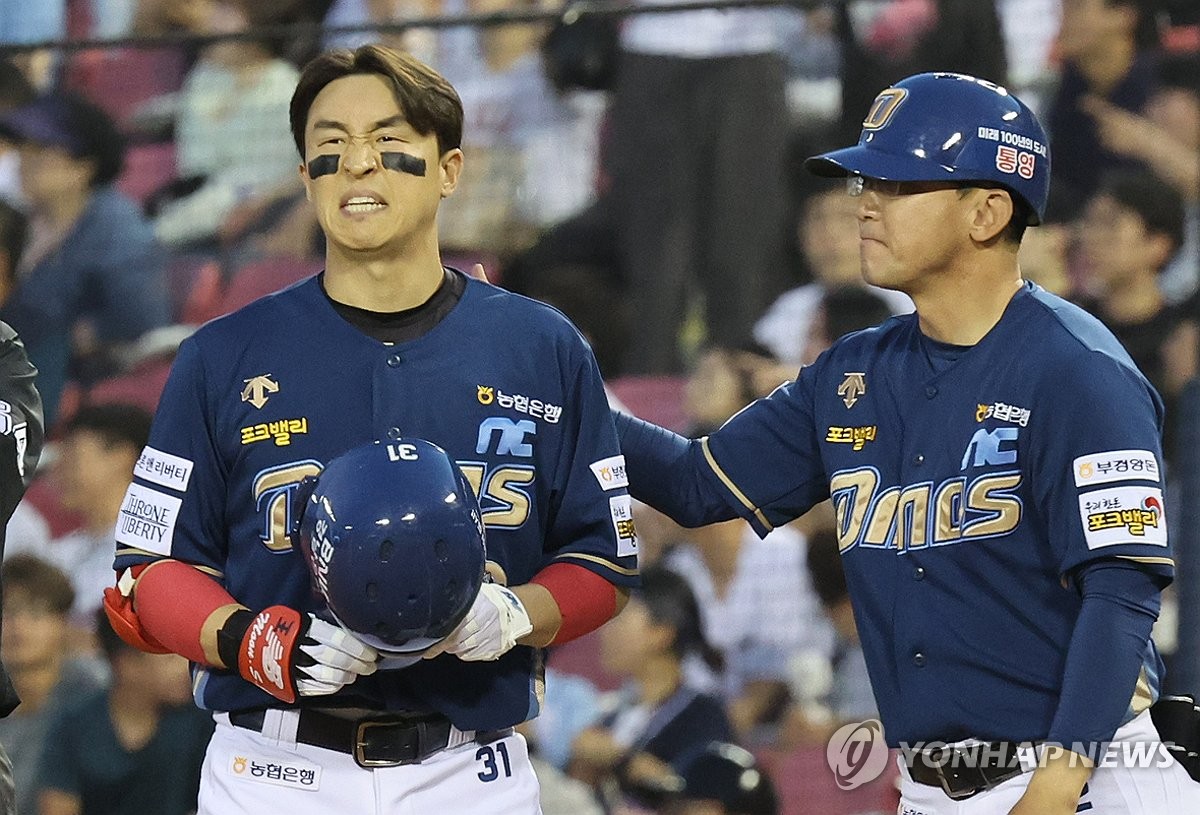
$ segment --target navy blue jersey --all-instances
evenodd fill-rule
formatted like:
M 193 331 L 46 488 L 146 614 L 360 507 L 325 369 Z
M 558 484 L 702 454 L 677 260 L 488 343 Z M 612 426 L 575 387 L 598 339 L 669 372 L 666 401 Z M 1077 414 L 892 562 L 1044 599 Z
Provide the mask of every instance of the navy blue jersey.
M 1082 601 L 1072 571 L 1101 558 L 1128 558 L 1169 580 L 1174 571 L 1165 528 L 1160 440 L 1162 401 L 1106 328 L 1082 310 L 1030 283 L 1015 295 L 998 324 L 974 347 L 941 346 L 920 334 L 916 315 L 906 315 L 842 339 L 791 382 L 736 415 L 706 441 L 707 481 L 762 534 L 797 517 L 829 495 L 835 507 L 839 542 L 870 676 L 889 743 L 964 739 L 1045 739 L 1058 706 L 1067 651 Z M 1129 716 L 1157 696 L 1161 662 L 1149 642 Z
M 287 535 L 296 485 L 346 449 L 373 440 L 415 436 L 435 442 L 456 458 L 479 495 L 487 532 L 487 556 L 505 568 L 510 584 L 523 584 L 552 561 L 581 565 L 621 587 L 636 583 L 636 548 L 624 471 L 601 379 L 589 348 L 572 324 L 552 308 L 470 279 L 455 308 L 424 336 L 391 346 L 369 338 L 338 316 L 315 277 L 208 324 L 181 346 L 118 522 L 116 570 L 165 556 L 190 563 L 215 576 L 237 600 L 254 610 L 279 603 L 314 613 L 324 608 L 311 591 L 306 566 Z M 512 725 L 537 714 L 538 653 L 520 645 L 495 662 L 465 662 L 449 655 L 361 678 L 331 699 L 374 709 L 440 711 L 461 729 L 491 729 Z M 195 691 L 198 705 L 218 711 L 279 704 L 276 700 L 232 672 L 197 666 Z

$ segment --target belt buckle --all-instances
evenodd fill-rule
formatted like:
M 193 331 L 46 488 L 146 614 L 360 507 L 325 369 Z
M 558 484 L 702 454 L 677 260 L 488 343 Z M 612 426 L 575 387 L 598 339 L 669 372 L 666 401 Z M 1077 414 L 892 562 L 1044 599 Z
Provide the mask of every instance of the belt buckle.
M 930 758 L 941 787 L 946 796 L 955 802 L 970 798 L 987 788 L 987 780 L 978 762 L 978 758 L 971 760 L 959 760 L 962 754 L 954 747 L 947 746 L 941 749 L 935 759 L 931 753 Z M 979 775 L 980 783 L 972 787 L 956 790 L 952 789 L 951 781 L 946 772 L 947 766 L 956 765 L 954 771 L 960 773 L 964 767 L 970 767 Z M 945 761 L 939 760 L 945 756 Z
M 419 758 L 419 734 L 416 728 L 405 727 L 402 723 L 394 721 L 361 720 L 356 722 L 354 752 L 354 759 L 359 766 L 366 768 L 391 767 L 416 762 Z M 368 756 L 367 751 L 369 744 L 366 734 L 369 729 L 383 727 L 393 728 L 399 733 L 412 732 L 413 742 L 410 747 L 412 755 L 399 758 L 379 758 Z M 403 746 L 409 748 L 409 744 Z

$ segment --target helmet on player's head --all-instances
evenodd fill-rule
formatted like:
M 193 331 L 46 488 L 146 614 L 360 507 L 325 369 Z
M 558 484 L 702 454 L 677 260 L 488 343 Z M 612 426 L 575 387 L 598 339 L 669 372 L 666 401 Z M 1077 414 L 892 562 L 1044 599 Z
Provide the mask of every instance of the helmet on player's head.
M 379 650 L 391 653 L 413 653 L 425 650 L 452 632 L 469 610 L 483 581 L 486 555 L 482 519 L 475 494 L 461 470 L 443 449 L 423 439 L 409 438 L 383 443 L 377 442 L 353 448 L 332 459 L 318 476 L 306 480 L 297 498 L 299 509 L 294 541 L 307 562 L 314 590 L 321 596 L 336 621 Z
M 1004 88 L 982 79 L 955 73 L 921 73 L 907 78 L 878 94 L 867 115 L 857 145 L 808 158 L 804 166 L 816 175 L 831 177 L 854 175 L 893 181 L 977 181 L 1001 185 L 1029 205 L 1029 224 L 1038 224 L 1045 212 L 1050 182 L 1050 158 L 1048 140 L 1033 111 Z

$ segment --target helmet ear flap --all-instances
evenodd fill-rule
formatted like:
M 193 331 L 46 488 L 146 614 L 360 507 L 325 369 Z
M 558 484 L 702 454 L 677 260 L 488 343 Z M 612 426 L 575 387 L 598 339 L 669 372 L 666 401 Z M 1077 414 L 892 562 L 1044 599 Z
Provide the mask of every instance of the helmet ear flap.
M 290 521 L 287 533 L 295 549 L 299 547 L 299 533 L 304 512 L 317 487 L 319 480 L 319 476 L 310 475 L 304 477 L 295 490 L 290 507 Z

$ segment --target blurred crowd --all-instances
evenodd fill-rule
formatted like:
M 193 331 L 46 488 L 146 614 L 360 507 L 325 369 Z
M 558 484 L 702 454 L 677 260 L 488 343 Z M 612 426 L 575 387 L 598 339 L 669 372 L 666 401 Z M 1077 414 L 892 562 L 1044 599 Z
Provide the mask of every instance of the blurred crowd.
M 645 11 L 670 0 L 612 0 L 637 12 L 621 18 L 555 17 L 557 0 L 0 0 L 0 317 L 20 333 L 37 368 L 52 443 L 36 482 L 10 524 L 3 565 L 3 655 L 23 703 L 0 727 L 16 771 L 21 814 L 186 813 L 194 809 L 198 767 L 211 722 L 192 706 L 183 660 L 125 649 L 97 611 L 111 575 L 113 526 L 175 348 L 197 325 L 321 269 L 323 245 L 299 181 L 287 110 L 299 66 L 321 48 L 381 40 L 404 47 L 442 71 L 461 93 L 466 113 L 464 182 L 439 213 L 445 263 L 462 269 L 481 261 L 504 286 L 556 304 L 583 330 L 617 395 L 622 383 L 659 382 L 657 405 L 681 431 L 701 435 L 808 364 L 838 337 L 912 309 L 907 298 L 860 281 L 855 199 L 799 170 L 803 157 L 858 138 L 857 114 L 892 80 L 922 70 L 964 71 L 1008 86 L 1038 111 L 1052 138 L 1052 192 L 1046 222 L 1027 233 L 1020 253 L 1024 276 L 1090 309 L 1111 328 L 1167 402 L 1167 467 L 1190 467 L 1186 402 L 1200 387 L 1200 19 L 1195 0 L 848 0 L 726 10 Z M 646 509 L 639 514 L 643 584 L 621 616 L 565 654 L 550 653 L 544 714 L 525 728 L 537 758 L 547 813 L 762 813 L 806 811 L 786 770 L 789 755 L 820 749 L 837 727 L 875 714 L 840 565 L 832 514 L 826 507 L 760 541 L 743 521 L 684 531 Z M 1181 570 L 1156 636 L 1181 681 L 1200 681 L 1200 655 L 1177 636 L 1200 611 L 1200 575 Z M 400 27 L 394 24 L 459 14 L 472 25 Z M 548 12 L 544 22 L 504 23 L 510 12 Z M 61 49 L 55 42 L 114 39 L 113 44 Z M 270 38 L 235 36 L 269 26 Z

